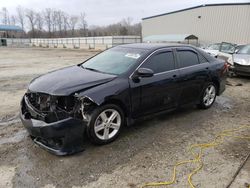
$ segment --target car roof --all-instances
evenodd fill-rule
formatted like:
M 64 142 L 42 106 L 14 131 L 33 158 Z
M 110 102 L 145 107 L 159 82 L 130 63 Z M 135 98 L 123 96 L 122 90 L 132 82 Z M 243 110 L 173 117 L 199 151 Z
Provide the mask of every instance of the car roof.
M 206 58 L 206 59 L 210 62 L 218 60 L 214 58 L 204 51 L 194 46 L 186 44 L 172 43 L 135 43 L 131 44 L 128 44 L 116 46 L 119 47 L 126 48 L 143 49 L 148 50 L 150 52 L 154 51 L 158 49 L 166 48 L 177 47 L 189 47 L 195 49 Z
M 132 43 L 134 44 L 129 44 L 119 45 L 119 47 L 130 48 L 144 49 L 149 50 L 154 50 L 162 48 L 175 47 L 194 47 L 194 46 L 182 44 L 174 43 Z

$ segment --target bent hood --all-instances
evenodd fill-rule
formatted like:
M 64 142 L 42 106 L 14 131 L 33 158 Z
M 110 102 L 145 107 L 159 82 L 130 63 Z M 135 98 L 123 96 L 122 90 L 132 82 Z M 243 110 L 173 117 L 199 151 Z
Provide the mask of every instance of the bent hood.
M 234 62 L 241 65 L 250 66 L 250 55 L 244 54 L 234 54 L 233 58 Z
M 32 92 L 36 92 L 45 93 L 52 95 L 64 96 L 69 95 L 75 92 L 81 91 L 98 85 L 106 83 L 116 78 L 116 76 L 92 71 L 81 68 L 83 67 L 77 66 L 71 66 L 73 67 L 68 67 L 55 71 L 49 73 L 41 76 L 35 79 L 31 82 L 29 86 L 29 90 Z
M 217 56 L 219 51 L 217 50 L 213 50 L 203 49 L 204 51 L 214 57 Z

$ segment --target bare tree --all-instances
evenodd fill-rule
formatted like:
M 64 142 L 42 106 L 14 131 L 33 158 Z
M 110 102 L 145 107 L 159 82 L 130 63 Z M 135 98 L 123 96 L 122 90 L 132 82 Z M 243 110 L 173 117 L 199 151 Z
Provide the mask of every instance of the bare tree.
M 75 32 L 75 28 L 79 18 L 77 17 L 79 16 L 70 16 L 69 23 L 69 28 L 70 26 L 72 36 L 74 36 Z
M 64 12 L 60 10 L 58 10 L 57 13 L 57 18 L 56 16 L 57 20 L 56 18 L 56 24 L 58 28 L 60 38 L 61 37 L 62 37 L 63 23 L 63 18 Z
M 51 33 L 52 21 L 52 9 L 50 8 L 46 8 L 44 13 L 44 17 L 46 26 L 49 33 L 49 37 L 51 37 Z
M 113 35 L 141 35 L 141 25 L 140 23 L 132 24 L 132 19 L 130 18 L 126 18 L 117 23 L 106 26 L 90 26 L 88 29 L 88 33 L 92 35 L 102 36 Z
M 57 12 L 56 10 L 52 10 L 51 20 L 52 28 L 52 33 L 55 35 L 57 31 L 57 15 L 58 17 Z
M 4 24 L 17 24 L 21 26 L 23 30 L 27 29 L 25 23 L 27 22 L 29 27 L 29 31 L 27 32 L 27 36 L 32 37 L 52 37 L 89 36 L 96 36 L 119 35 L 141 35 L 141 23 L 133 24 L 132 22 L 132 18 L 129 17 L 125 18 L 119 22 L 105 26 L 88 26 L 86 19 L 86 15 L 83 11 L 80 15 L 69 15 L 65 12 L 61 10 L 48 8 L 45 9 L 41 12 L 36 12 L 31 9 L 23 9 L 20 5 L 16 9 L 17 13 L 13 15 L 9 15 L 8 11 L 5 7 L 0 9 L 0 21 Z
M 23 31 L 24 31 L 25 19 L 24 9 L 20 6 L 19 5 L 16 9 L 17 13 L 17 21 L 20 25 Z
M 6 7 L 3 7 L 1 12 L 2 14 L 2 23 L 5 25 L 9 25 L 10 24 L 9 13 Z
M 67 31 L 69 27 L 69 15 L 68 17 L 67 13 L 65 13 L 62 15 L 63 23 L 64 36 L 67 36 Z
M 129 17 L 125 18 L 121 21 L 121 23 L 122 25 L 126 27 L 133 25 L 132 24 L 133 18 Z
M 39 36 L 40 38 L 41 36 L 41 34 L 43 30 L 43 26 L 44 22 L 43 18 L 42 13 L 38 12 L 37 14 L 36 12 L 35 19 L 37 21 L 35 21 L 37 28 Z
M 12 25 L 16 25 L 16 16 L 14 15 L 12 15 L 10 21 L 11 26 Z
M 86 37 L 87 33 L 87 26 L 86 15 L 83 11 L 80 15 L 80 25 L 81 35 L 85 37 Z
M 36 18 L 36 12 L 35 11 L 31 9 L 27 9 L 26 12 L 26 16 L 28 19 L 32 33 L 32 37 L 35 37 L 35 32 Z

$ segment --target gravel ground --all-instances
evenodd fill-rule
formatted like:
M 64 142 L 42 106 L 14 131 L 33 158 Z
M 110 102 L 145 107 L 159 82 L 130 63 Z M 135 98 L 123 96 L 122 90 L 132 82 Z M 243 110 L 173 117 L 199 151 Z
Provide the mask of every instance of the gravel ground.
M 83 50 L 49 49 L 29 49 L 0 48 L 0 96 L 1 100 L 0 117 L 0 188 L 11 187 L 77 187 L 100 188 L 123 187 L 133 188 L 142 186 L 145 182 L 170 180 L 173 166 L 177 161 L 190 159 L 193 157 L 186 151 L 191 144 L 206 143 L 212 140 L 217 133 L 223 130 L 234 128 L 244 125 L 250 125 L 250 79 L 240 77 L 228 79 L 227 89 L 222 96 L 218 97 L 213 107 L 207 110 L 200 110 L 192 106 L 189 106 L 173 112 L 139 122 L 132 126 L 124 129 L 118 140 L 108 145 L 99 147 L 92 145 L 86 140 L 84 152 L 72 156 L 64 157 L 54 156 L 35 145 L 28 136 L 18 118 L 19 102 L 30 80 L 39 75 L 58 68 L 79 63 L 97 53 Z M 203 158 L 204 168 L 193 177 L 194 186 L 205 188 L 216 187 L 220 188 L 225 187 L 231 180 L 238 168 L 250 151 L 250 142 L 238 139 L 226 138 L 224 143 L 217 147 L 205 150 Z M 249 160 L 239 173 L 231 187 L 236 188 L 245 188 L 250 182 L 250 162 Z M 176 184 L 168 187 L 188 187 L 187 179 L 190 172 L 198 166 L 189 164 L 179 167 Z M 241 134 L 250 135 L 249 129 L 240 132 Z

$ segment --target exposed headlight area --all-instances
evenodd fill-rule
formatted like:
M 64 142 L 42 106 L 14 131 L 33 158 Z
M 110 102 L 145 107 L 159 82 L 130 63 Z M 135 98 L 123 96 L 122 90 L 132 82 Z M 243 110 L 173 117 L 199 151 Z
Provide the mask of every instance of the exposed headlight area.
M 233 65 L 234 64 L 233 59 L 232 57 L 229 57 L 227 61 L 227 62 L 229 65 Z
M 52 96 L 47 94 L 39 93 L 27 92 L 24 97 L 23 102 L 22 100 L 23 106 L 22 110 L 24 114 L 25 114 L 27 118 L 31 118 L 44 121 L 47 123 L 50 123 L 65 119 L 69 117 L 80 118 L 81 118 L 81 111 L 80 106 L 76 97 L 72 96 Z
M 25 96 L 33 107 L 37 110 L 40 111 L 50 111 L 51 102 L 52 100 L 51 96 L 47 94 L 37 93 L 28 92 Z
M 55 107 L 60 110 L 62 110 L 68 112 L 73 112 L 74 110 L 74 109 L 76 102 L 77 99 L 76 98 L 72 96 L 68 96 L 64 97 L 65 96 L 59 96 L 61 97 L 56 97 L 55 102 Z

